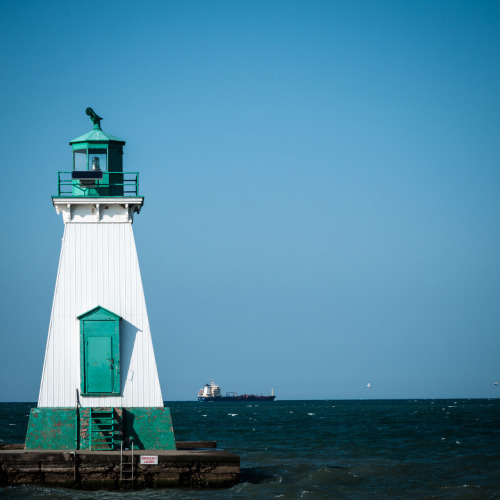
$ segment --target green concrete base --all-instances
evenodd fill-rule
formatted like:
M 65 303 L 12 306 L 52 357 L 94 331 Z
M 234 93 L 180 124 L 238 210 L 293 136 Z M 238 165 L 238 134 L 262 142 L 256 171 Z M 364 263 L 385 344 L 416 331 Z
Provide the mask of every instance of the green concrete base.
M 26 450 L 86 450 L 91 449 L 89 434 L 89 408 L 33 408 L 30 414 L 26 439 Z M 169 408 L 153 407 L 135 407 L 133 408 L 114 408 L 115 422 L 114 438 L 115 444 L 114 449 L 119 449 L 120 442 L 124 441 L 127 448 L 133 441 L 135 449 L 176 450 L 174 431 Z
M 30 413 L 26 439 L 26 449 L 32 449 L 55 450 L 69 450 L 78 449 L 79 436 L 78 435 L 78 420 L 76 408 L 32 408 Z
M 171 417 L 169 408 L 148 408 L 136 407 L 134 408 L 123 408 L 123 414 L 124 430 L 123 434 L 126 440 L 133 438 L 134 448 L 143 449 L 168 450 L 176 450 L 175 440 Z

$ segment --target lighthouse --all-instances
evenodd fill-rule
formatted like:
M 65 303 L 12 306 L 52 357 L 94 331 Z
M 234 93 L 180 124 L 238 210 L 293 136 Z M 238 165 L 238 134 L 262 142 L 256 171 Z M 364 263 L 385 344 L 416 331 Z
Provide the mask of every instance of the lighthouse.
M 100 117 L 89 107 L 86 111 L 93 125 L 91 131 L 71 141 L 72 153 L 72 170 L 58 172 L 57 195 L 51 197 L 56 211 L 63 218 L 64 230 L 37 407 L 31 410 L 26 439 L 26 448 L 44 450 L 112 450 L 133 444 L 136 449 L 175 450 L 175 441 L 169 408 L 164 407 L 150 329 L 132 225 L 144 204 L 144 197 L 139 194 L 139 173 L 123 171 L 124 141 L 102 130 Z

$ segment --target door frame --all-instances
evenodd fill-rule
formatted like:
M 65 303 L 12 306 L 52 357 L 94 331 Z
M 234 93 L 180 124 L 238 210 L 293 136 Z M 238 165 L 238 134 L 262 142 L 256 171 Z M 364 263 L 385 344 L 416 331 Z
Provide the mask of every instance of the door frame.
M 119 396 L 120 392 L 120 321 L 121 317 L 100 306 L 98 306 L 77 317 L 80 322 L 80 379 L 81 377 L 80 392 L 81 396 L 94 397 Z M 114 323 L 111 329 L 106 328 L 105 332 L 102 336 L 111 337 L 111 349 L 114 362 L 113 371 L 113 386 L 111 391 L 107 392 L 87 392 L 87 345 L 86 324 L 95 321 L 103 322 L 104 321 Z M 100 336 L 94 332 L 90 336 Z

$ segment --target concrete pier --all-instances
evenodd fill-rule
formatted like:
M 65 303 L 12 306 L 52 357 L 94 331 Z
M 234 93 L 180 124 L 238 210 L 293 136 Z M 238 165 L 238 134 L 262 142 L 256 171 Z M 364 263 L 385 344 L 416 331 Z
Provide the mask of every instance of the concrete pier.
M 56 450 L 36 450 L 12 449 L 15 445 L 9 447 L 10 449 L 0 449 L 0 485 L 15 485 L 32 483 L 55 486 L 88 489 L 119 489 L 173 487 L 229 487 L 238 483 L 240 472 L 240 457 L 227 451 L 213 449 L 215 442 L 177 442 L 178 450 L 136 450 L 133 455 L 133 474 L 131 474 L 132 451 L 123 451 L 123 462 L 128 462 L 129 466 L 121 465 L 122 459 L 120 451 Z M 141 456 L 157 457 L 157 464 L 141 464 Z

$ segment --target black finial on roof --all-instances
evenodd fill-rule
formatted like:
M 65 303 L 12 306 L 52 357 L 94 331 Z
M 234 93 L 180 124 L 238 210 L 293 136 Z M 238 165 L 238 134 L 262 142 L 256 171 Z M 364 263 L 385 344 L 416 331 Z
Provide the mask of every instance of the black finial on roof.
M 100 122 L 102 119 L 102 117 L 100 117 L 94 112 L 92 108 L 88 107 L 86 110 L 86 114 L 90 117 L 91 120 L 94 125 L 94 129 L 102 130 L 101 129 Z

